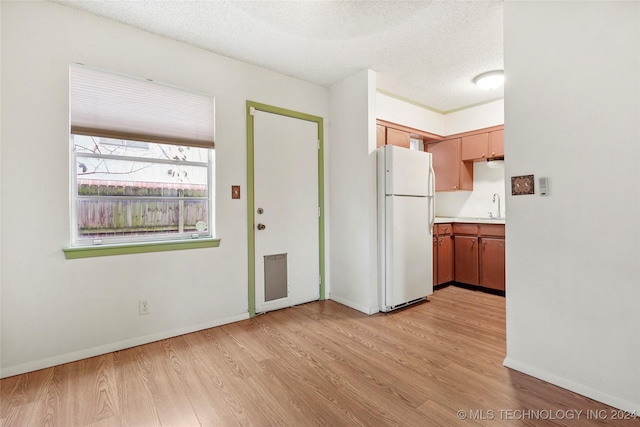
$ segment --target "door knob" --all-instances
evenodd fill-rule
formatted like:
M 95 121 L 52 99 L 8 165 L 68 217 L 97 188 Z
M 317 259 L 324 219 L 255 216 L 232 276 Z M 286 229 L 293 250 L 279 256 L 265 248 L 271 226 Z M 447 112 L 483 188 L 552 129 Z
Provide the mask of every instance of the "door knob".
M 260 223 L 257 225 L 257 229 L 259 230 L 263 230 L 267 227 L 264 224 Z

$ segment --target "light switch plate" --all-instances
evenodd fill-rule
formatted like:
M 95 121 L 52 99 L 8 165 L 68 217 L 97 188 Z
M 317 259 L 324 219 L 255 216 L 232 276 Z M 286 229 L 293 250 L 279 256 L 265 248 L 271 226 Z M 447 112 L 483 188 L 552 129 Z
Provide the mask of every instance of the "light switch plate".
M 238 185 L 232 185 L 232 199 L 240 199 L 240 186 Z
M 511 185 L 512 195 L 530 195 L 534 194 L 534 175 L 525 175 L 519 176 L 511 177 Z

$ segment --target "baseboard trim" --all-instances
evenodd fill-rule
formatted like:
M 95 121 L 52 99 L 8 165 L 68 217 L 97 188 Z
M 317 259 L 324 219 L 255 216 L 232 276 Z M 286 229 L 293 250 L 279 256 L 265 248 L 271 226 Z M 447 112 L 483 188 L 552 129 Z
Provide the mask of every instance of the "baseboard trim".
M 26 363 L 0 369 L 0 378 L 4 378 L 51 367 L 88 358 L 97 356 L 141 345 L 198 331 L 235 322 L 250 318 L 248 313 L 228 317 L 187 327 L 172 330 L 107 344 L 78 351 L 55 356 Z
M 374 314 L 379 312 L 379 307 L 375 306 L 376 307 L 368 307 L 357 304 L 351 301 L 341 297 L 331 294 L 330 294 L 328 298 L 329 299 L 361 312 L 370 315 Z
M 618 409 L 640 416 L 640 402 L 632 402 L 618 397 L 592 388 L 527 364 L 513 359 L 507 355 L 503 362 L 503 366 L 537 378 L 565 389 L 595 400 Z

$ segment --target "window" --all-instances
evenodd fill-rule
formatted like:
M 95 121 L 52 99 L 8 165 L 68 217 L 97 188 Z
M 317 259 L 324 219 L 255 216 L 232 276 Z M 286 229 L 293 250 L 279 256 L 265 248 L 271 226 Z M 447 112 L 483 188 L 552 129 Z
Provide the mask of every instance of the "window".
M 87 246 L 111 243 L 133 243 L 213 237 L 214 98 L 146 80 L 106 72 L 75 64 L 70 67 L 71 175 L 72 246 Z

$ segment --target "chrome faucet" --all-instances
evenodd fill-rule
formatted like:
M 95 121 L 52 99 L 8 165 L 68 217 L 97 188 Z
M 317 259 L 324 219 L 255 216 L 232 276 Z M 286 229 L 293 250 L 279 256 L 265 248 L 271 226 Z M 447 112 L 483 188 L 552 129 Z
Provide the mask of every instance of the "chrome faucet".
M 498 209 L 496 218 L 501 218 L 501 210 L 500 201 L 500 197 L 498 193 L 494 193 L 493 196 L 492 202 L 495 203 L 497 198 Z

